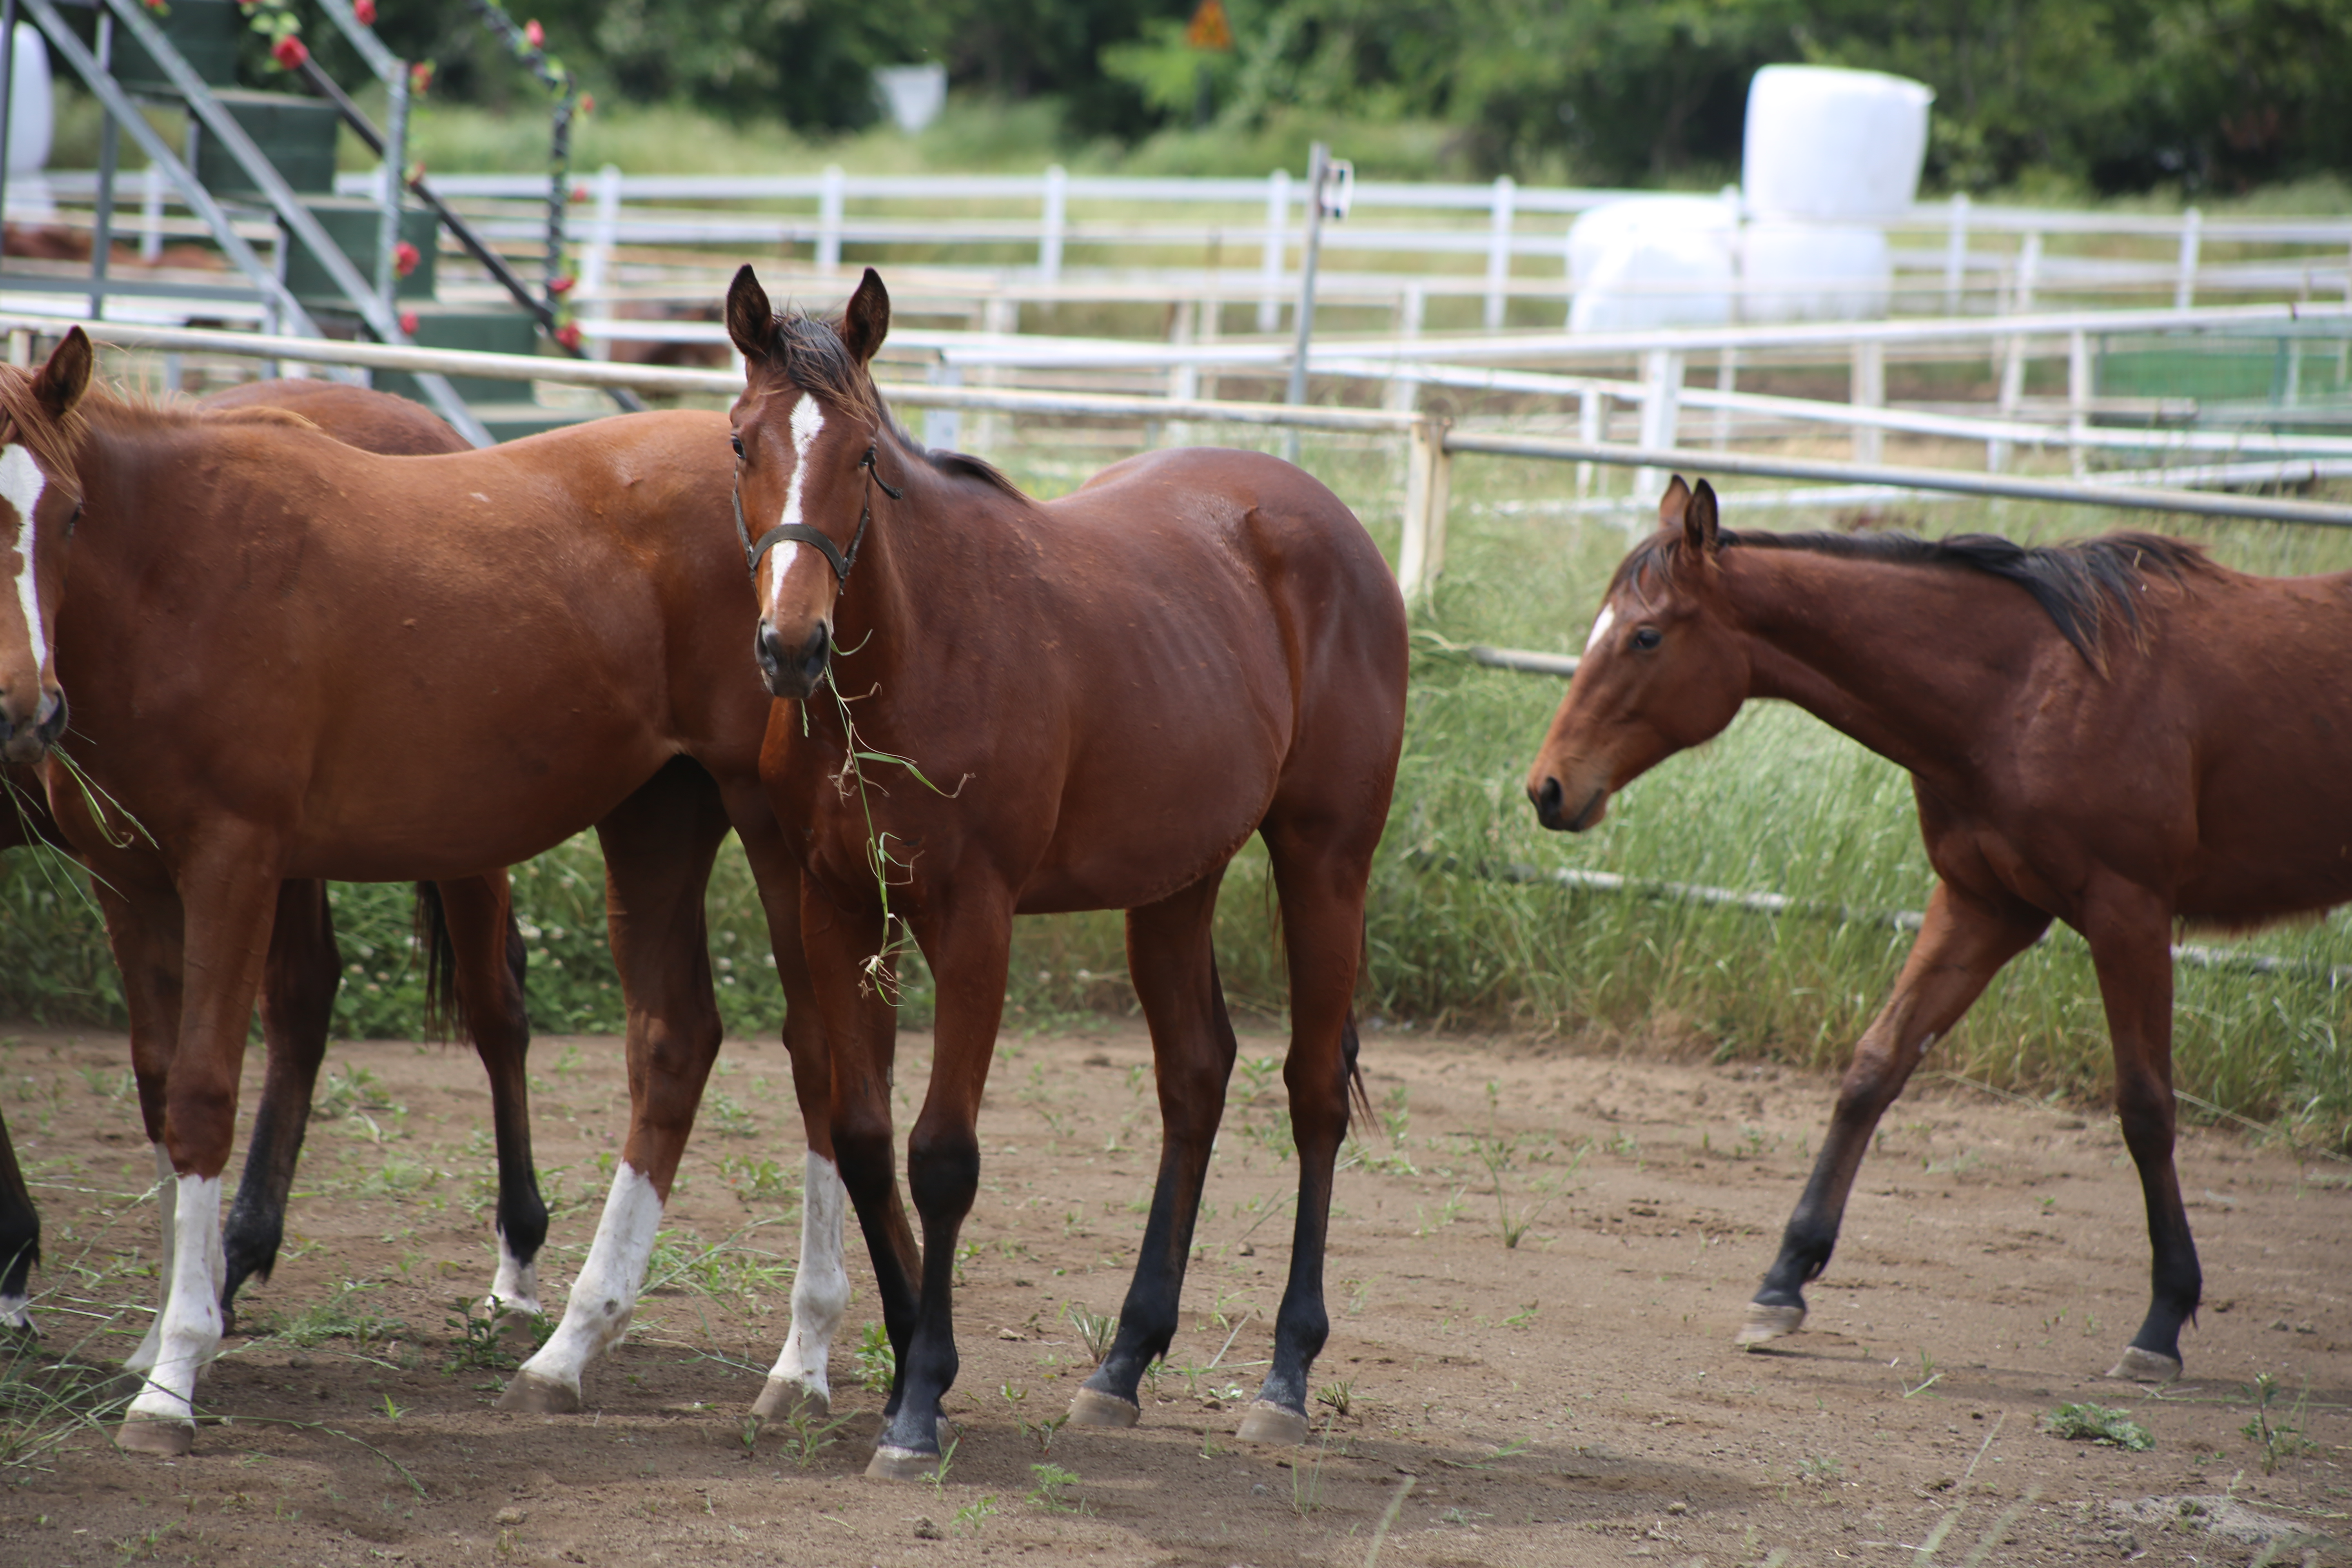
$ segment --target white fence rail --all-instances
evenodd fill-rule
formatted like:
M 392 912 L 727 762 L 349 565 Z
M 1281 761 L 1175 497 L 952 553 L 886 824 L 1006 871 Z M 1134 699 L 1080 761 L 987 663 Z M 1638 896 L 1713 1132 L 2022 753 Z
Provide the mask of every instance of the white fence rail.
M 1454 427 L 1440 417 L 1403 411 L 886 382 L 879 390 L 903 406 L 1014 414 L 1095 416 L 1158 424 L 1194 422 L 1308 428 L 1405 439 L 1408 458 L 1397 572 L 1409 597 L 1423 596 L 1444 565 L 1451 462 L 1455 454 L 1469 453 L 1546 461 L 1770 478 L 2332 527 L 2352 527 L 2352 505 L 2105 483 L 1593 441 Z M 100 343 L 171 353 L 208 353 L 299 363 L 404 371 L 674 394 L 734 395 L 742 384 L 740 374 L 104 322 L 81 323 Z M 9 335 L 12 359 L 29 360 L 34 333 L 57 335 L 72 322 L 54 316 L 0 315 L 0 331 Z

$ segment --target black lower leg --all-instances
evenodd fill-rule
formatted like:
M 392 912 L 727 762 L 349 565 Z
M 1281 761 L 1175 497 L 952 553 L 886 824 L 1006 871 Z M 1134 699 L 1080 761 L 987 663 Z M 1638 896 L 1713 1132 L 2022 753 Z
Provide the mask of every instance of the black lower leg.
M 887 1126 L 878 1135 L 835 1131 L 836 1164 L 866 1240 L 876 1276 L 886 1332 L 894 1352 L 894 1375 L 884 1414 L 887 1421 L 899 1407 L 918 1305 L 915 1284 L 899 1252 L 898 1239 L 906 1224 L 892 1170 Z
M 937 1426 L 941 1399 L 953 1384 L 961 1366 L 953 1338 L 952 1290 L 955 1251 L 961 1226 L 978 1187 L 978 1144 L 969 1130 L 959 1130 L 918 1142 L 909 1151 L 908 1191 L 923 1224 L 922 1290 L 913 1331 L 900 1356 L 899 1400 L 878 1440 L 882 1446 L 925 1455 L 938 1452 Z
M 1325 1157 L 1318 1170 L 1302 1151 L 1303 1169 L 1289 1275 L 1276 1321 L 1273 1363 L 1257 1398 L 1304 1416 L 1312 1363 L 1328 1340 L 1328 1321 L 1323 1296 L 1324 1255 L 1331 1187 L 1332 1158 Z
M 28 1276 L 40 1256 L 40 1223 L 37 1210 L 31 1199 L 5 1126 L 0 1124 L 0 1321 L 18 1316 L 28 1293 Z
M 1181 1287 L 1186 1271 L 1203 1176 L 1201 1161 L 1172 1144 L 1165 1150 L 1136 1271 L 1121 1308 L 1116 1336 L 1104 1360 L 1083 1386 L 1135 1404 L 1144 1370 L 1165 1355 L 1178 1326 Z

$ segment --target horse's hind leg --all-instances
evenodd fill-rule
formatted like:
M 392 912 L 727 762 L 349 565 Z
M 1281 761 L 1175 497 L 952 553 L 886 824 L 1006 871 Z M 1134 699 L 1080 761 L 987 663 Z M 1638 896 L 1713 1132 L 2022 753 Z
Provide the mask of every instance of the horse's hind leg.
M 269 1278 L 282 1243 L 285 1213 L 331 1023 L 332 1006 L 341 984 L 341 960 L 323 881 L 291 879 L 280 884 L 260 1005 L 267 1054 L 263 1092 L 250 1136 L 247 1160 L 224 1235 L 225 1277 L 220 1298 L 225 1331 L 234 1322 L 234 1299 L 248 1277 Z
M 494 1322 L 522 1323 L 542 1315 L 534 1260 L 545 1239 L 549 1216 L 536 1178 L 531 1145 L 527 1061 L 530 1035 L 524 992 L 526 952 L 512 912 L 509 878 L 503 869 L 479 877 L 440 882 L 434 889 L 442 925 L 427 940 L 446 941 L 458 1009 L 488 1079 L 499 1173 L 496 1227 L 500 1258 L 484 1308 Z M 426 925 L 432 924 L 432 903 L 426 903 Z
M 579 1411 L 583 1372 L 625 1334 L 665 1206 L 720 1037 L 702 903 L 715 854 L 730 826 L 715 784 L 699 765 L 676 758 L 597 826 L 606 861 L 608 926 L 628 1013 L 627 1058 L 632 1105 L 630 1131 L 588 1257 L 573 1284 L 557 1332 L 520 1368 L 499 1403 L 501 1409 L 547 1414 Z
M 37 1331 L 29 1309 L 28 1274 L 40 1256 L 40 1222 L 4 1121 L 0 1122 L 0 1327 L 29 1335 Z
M 1290 1269 L 1276 1320 L 1273 1366 L 1238 1429 L 1243 1439 L 1279 1443 L 1304 1442 L 1309 1429 L 1306 1403 L 1311 1365 L 1328 1338 L 1328 1321 L 1323 1297 L 1324 1254 L 1338 1152 L 1348 1129 L 1349 1091 L 1356 1076 L 1356 1038 L 1350 1014 L 1363 944 L 1363 906 L 1371 853 L 1382 823 L 1377 814 L 1367 823 L 1316 815 L 1269 821 L 1264 832 L 1278 893 L 1288 963 L 1293 1031 L 1284 1072 L 1301 1166 Z
M 1116 1337 L 1103 1362 L 1073 1397 L 1070 1418 L 1079 1426 L 1129 1426 L 1139 1420 L 1139 1384 L 1146 1368 L 1164 1355 L 1178 1326 L 1180 1300 L 1210 1152 L 1221 1119 L 1236 1045 L 1216 971 L 1212 941 L 1212 922 L 1222 868 L 1162 902 L 1129 911 L 1127 925 L 1129 968 L 1150 1030 L 1163 1130 L 1163 1152 L 1136 1271 L 1120 1311 Z
M 1839 1089 L 1832 1118 L 1808 1184 L 1784 1230 L 1780 1251 L 1750 1305 L 1736 1343 L 1750 1347 L 1798 1331 L 1805 1319 L 1802 1286 L 1822 1273 L 1833 1251 L 1845 1204 L 1875 1125 L 1933 1042 L 1955 1026 L 2004 963 L 2039 938 L 2050 917 L 2012 904 L 2002 910 L 1939 880 L 1930 899 L 1921 929 L 1891 995 L 1865 1031 Z
M 2106 1011 L 2116 1072 L 2116 1108 L 2124 1136 L 2141 1179 L 2152 1248 L 2150 1307 L 2139 1330 L 2108 1376 L 2169 1383 L 2182 1373 L 2179 1338 L 2181 1324 L 2194 1315 L 2201 1296 L 2201 1272 L 2180 1194 L 2174 1158 L 2176 1103 L 2172 1084 L 2170 1048 L 2173 990 L 2170 905 L 2147 891 L 2103 878 L 2087 902 L 2084 926 Z

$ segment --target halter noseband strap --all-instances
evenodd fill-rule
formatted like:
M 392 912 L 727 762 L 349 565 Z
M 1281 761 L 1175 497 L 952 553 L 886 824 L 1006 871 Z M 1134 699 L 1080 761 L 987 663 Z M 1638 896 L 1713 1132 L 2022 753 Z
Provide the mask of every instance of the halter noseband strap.
M 844 585 L 856 562 L 870 521 L 871 489 L 877 484 L 891 500 L 902 500 L 905 492 L 880 479 L 876 464 L 878 436 L 871 440 L 857 467 L 865 471 L 868 483 L 861 500 L 861 512 L 856 531 L 845 554 L 820 530 L 804 523 L 781 524 L 768 531 L 754 543 L 749 533 L 740 501 L 740 479 L 733 489 L 734 524 L 746 555 L 747 571 L 756 574 L 761 560 L 778 542 L 809 543 L 831 564 L 839 585 Z

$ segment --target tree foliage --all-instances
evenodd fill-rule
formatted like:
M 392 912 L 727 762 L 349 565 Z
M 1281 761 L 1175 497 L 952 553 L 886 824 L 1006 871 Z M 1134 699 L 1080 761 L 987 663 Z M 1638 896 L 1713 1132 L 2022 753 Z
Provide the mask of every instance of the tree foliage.
M 749 115 L 775 115 L 809 130 L 851 129 L 874 118 L 873 67 L 937 59 L 960 89 L 1011 98 L 1054 97 L 1073 135 L 1132 140 L 1208 111 L 1218 126 L 1250 131 L 1291 115 L 1448 125 L 1464 171 L 1541 173 L 1609 184 L 1721 177 L 1737 164 L 1750 75 L 1775 61 L 1876 68 L 1923 79 L 1937 90 L 1928 181 L 1940 187 L 1979 190 L 2011 185 L 2033 170 L 2109 192 L 2168 184 L 2225 189 L 2352 163 L 2352 110 L 2329 78 L 2352 56 L 2352 5 L 2344 0 L 1225 0 L 1236 47 L 1228 54 L 1193 50 L 1184 42 L 1187 0 L 536 0 L 552 45 L 598 89 Z M 446 85 L 462 96 L 492 97 L 512 89 L 477 39 L 464 0 L 382 0 L 383 27 L 400 49 L 444 61 Z

